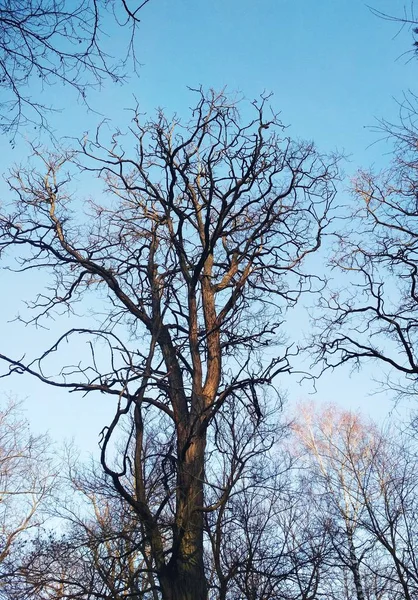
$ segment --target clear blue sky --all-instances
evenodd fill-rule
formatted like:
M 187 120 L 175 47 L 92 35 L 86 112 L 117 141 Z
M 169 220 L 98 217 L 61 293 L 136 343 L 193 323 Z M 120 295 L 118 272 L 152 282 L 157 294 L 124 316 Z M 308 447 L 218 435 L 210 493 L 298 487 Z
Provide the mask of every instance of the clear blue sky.
M 405 54 L 412 46 L 412 34 L 396 25 L 375 17 L 364 2 L 357 0 L 252 0 L 151 0 L 142 13 L 136 46 L 137 55 L 142 65 L 138 77 L 133 76 L 123 88 L 110 84 L 98 93 L 91 93 L 89 101 L 101 114 L 111 119 L 116 126 L 126 124 L 135 94 L 143 111 L 151 113 L 155 107 L 162 106 L 169 112 L 185 113 L 194 100 L 186 87 L 227 88 L 231 93 L 238 92 L 251 100 L 265 90 L 274 93 L 272 104 L 281 114 L 283 122 L 290 125 L 289 135 L 314 140 L 319 148 L 326 151 L 338 149 L 351 157 L 344 170 L 351 174 L 359 165 L 385 164 L 389 147 L 384 144 L 373 144 L 377 138 L 369 129 L 381 117 L 396 120 L 399 101 L 404 91 L 415 88 L 418 61 Z M 53 438 L 74 437 L 80 446 L 91 450 L 96 446 L 98 432 L 113 412 L 113 401 L 71 396 L 45 388 L 24 377 L 0 382 L 1 389 L 27 398 L 28 414 L 36 430 L 50 429 Z M 363 406 L 375 416 L 387 409 L 382 399 L 366 397 L 374 386 L 370 379 L 377 374 L 364 370 L 361 375 L 350 378 L 343 370 L 327 377 L 318 385 L 319 400 L 338 400 L 351 407 Z M 101 117 L 93 113 L 88 114 L 70 91 L 56 86 L 45 91 L 45 96 L 63 111 L 51 118 L 57 136 L 81 136 L 85 130 L 92 130 Z M 20 298 L 31 296 L 38 275 L 33 274 L 26 279 L 3 274 L 3 293 L 0 299 L 2 317 L 11 318 L 19 308 Z M 4 331 L 16 356 L 19 348 L 35 345 L 44 334 L 19 328 L 15 325 L 5 326 Z M 4 173 L 13 161 L 24 161 L 27 151 L 23 139 L 19 140 L 13 152 L 5 138 L 0 141 Z M 402 2 L 375 0 L 375 7 L 384 12 L 402 15 Z M 283 385 L 292 400 L 305 397 L 306 390 L 285 379 Z M 123 44 L 119 33 L 109 39 L 109 52 L 115 54 Z M 22 134 L 30 139 L 34 132 L 29 130 Z M 2 197 L 7 199 L 7 191 L 1 186 Z

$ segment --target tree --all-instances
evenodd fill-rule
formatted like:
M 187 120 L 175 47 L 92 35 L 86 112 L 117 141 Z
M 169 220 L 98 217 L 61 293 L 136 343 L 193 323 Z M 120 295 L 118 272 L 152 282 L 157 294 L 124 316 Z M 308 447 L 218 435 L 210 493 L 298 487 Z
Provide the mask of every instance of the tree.
M 89 469 L 79 465 L 70 467 L 69 493 L 64 501 L 62 493 L 57 498 L 55 513 L 60 519 L 62 535 L 41 532 L 26 555 L 26 561 L 13 582 L 14 599 L 31 597 L 40 599 L 81 597 L 118 600 L 127 596 L 155 599 L 160 597 L 152 572 L 149 568 L 149 556 L 144 528 L 131 506 L 117 493 L 109 477 L 102 472 L 100 464 L 93 463 Z M 222 485 L 222 478 L 233 472 L 236 483 L 234 490 L 226 503 L 206 515 L 204 527 L 206 539 L 204 559 L 210 598 L 225 599 L 238 596 L 252 600 L 270 598 L 288 583 L 288 552 L 284 548 L 284 536 L 277 521 L 277 515 L 286 511 L 284 495 L 289 469 L 287 465 L 278 465 L 276 452 L 273 459 L 266 456 L 266 444 L 271 445 L 272 428 L 259 427 L 254 436 L 255 424 L 248 424 L 248 419 L 231 406 L 234 416 L 225 432 L 221 423 L 217 433 L 218 447 L 222 449 L 222 463 L 213 475 L 215 481 Z M 147 449 L 150 461 L 156 448 L 149 441 Z M 153 466 L 157 472 L 160 466 L 157 461 Z M 208 504 L 213 499 L 209 496 L 206 500 Z M 268 442 L 262 439 L 268 433 Z M 132 484 L 127 476 L 126 485 Z M 236 463 L 231 469 L 231 459 Z
M 19 406 L 16 402 L 10 401 L 0 409 L 0 581 L 2 587 L 5 581 L 13 576 L 19 565 L 19 560 L 22 548 L 30 537 L 30 533 L 45 521 L 47 513 L 47 506 L 56 477 L 48 448 L 50 443 L 46 436 L 34 436 L 30 433 L 28 423 L 22 416 Z
M 418 576 L 417 561 L 418 557 L 417 530 L 418 501 L 417 492 L 417 456 L 408 434 L 398 432 L 397 436 L 386 434 L 378 451 L 373 458 L 373 464 L 367 480 L 361 482 L 363 501 L 366 510 L 363 526 L 373 537 L 386 559 L 378 571 L 380 578 L 391 591 L 393 597 L 411 600 L 418 594 Z
M 123 598 L 156 598 L 155 584 L 149 579 L 153 575 L 146 570 L 147 558 L 143 545 L 143 529 L 131 506 L 118 495 L 108 479 L 101 471 L 101 466 L 93 463 L 92 468 L 85 468 L 75 472 L 72 464 L 67 485 L 62 485 L 53 510 L 58 528 L 40 529 L 27 547 L 25 555 L 7 588 L 8 598 L 15 600 L 31 597 L 41 600 L 84 598 L 103 600 L 119 600 Z M 62 493 L 67 486 L 67 493 Z
M 125 80 L 124 68 L 130 55 L 135 69 L 136 61 L 133 45 L 139 10 L 150 0 L 139 2 L 134 6 L 124 0 L 81 0 L 74 2 L 67 0 L 0 0 L 0 88 L 2 96 L 0 103 L 0 130 L 14 135 L 20 124 L 27 122 L 45 126 L 45 113 L 53 108 L 34 98 L 34 83 L 41 84 L 42 88 L 58 83 L 63 83 L 73 88 L 85 102 L 88 87 L 99 86 L 108 78 L 116 82 Z M 111 26 L 130 27 L 126 46 L 126 56 L 116 60 L 107 54 L 103 40 L 109 27 L 106 19 L 111 21 Z
M 287 424 L 280 429 L 248 423 L 247 415 L 239 408 L 230 406 L 217 433 L 218 451 L 223 460 L 213 475 L 219 488 L 232 469 L 237 483 L 227 501 L 215 510 L 206 514 L 204 528 L 206 540 L 204 558 L 210 597 L 219 600 L 243 599 L 248 600 L 268 600 L 279 597 L 285 600 L 315 600 L 319 581 L 324 580 L 324 541 L 328 536 L 321 531 L 314 531 L 310 525 L 315 518 L 302 490 L 294 486 L 295 468 L 285 448 L 283 435 L 288 433 Z M 13 581 L 9 600 L 18 600 L 29 597 L 41 600 L 78 598 L 122 600 L 125 596 L 155 600 L 160 597 L 149 564 L 144 528 L 131 506 L 124 502 L 98 464 L 93 463 L 90 468 L 70 465 L 69 492 L 66 498 L 61 485 L 55 508 L 55 516 L 59 517 L 61 535 L 42 531 L 34 541 Z M 273 430 L 279 438 L 273 453 L 266 452 L 266 444 L 270 445 Z M 235 469 L 230 466 L 231 458 L 235 463 Z
M 230 458 L 242 459 L 244 466 L 226 503 L 206 515 L 204 529 L 206 538 L 204 558 L 210 598 L 254 600 L 349 600 L 360 597 L 369 600 L 410 600 L 417 595 L 417 469 L 416 452 L 409 436 L 384 433 L 369 421 L 333 406 L 316 411 L 306 408 L 293 426 L 296 440 L 288 437 L 287 425 L 277 432 L 279 443 L 272 454 L 266 451 L 264 440 L 272 434 L 263 426 L 255 432 L 241 408 L 230 406 L 224 417 L 229 433 L 221 427 L 218 454 L 224 465 L 216 470 L 217 482 L 230 472 Z M 127 597 L 157 600 L 161 596 L 149 565 L 150 558 L 144 527 L 132 506 L 125 502 L 96 462 L 86 469 L 70 462 L 68 494 L 61 484 L 53 515 L 59 518 L 59 534 L 41 530 L 26 547 L 13 574 L 3 582 L 2 592 L 7 600 L 21 600 L 28 597 L 40 600 L 72 599 L 121 600 Z M 295 452 L 302 448 L 308 453 L 295 460 Z M 147 447 L 150 459 L 156 447 Z M 240 453 L 230 450 L 238 442 Z
M 84 393 L 99 392 L 116 397 L 118 407 L 112 423 L 103 432 L 101 464 L 121 496 L 129 503 L 142 524 L 149 564 L 162 599 L 206 599 L 208 584 L 204 562 L 205 544 L 205 516 L 225 505 L 234 491 L 244 458 L 231 436 L 229 472 L 214 481 L 216 461 L 222 461 L 223 450 L 217 446 L 218 429 L 232 404 L 255 425 L 264 423 L 264 399 L 274 402 L 276 377 L 290 370 L 291 349 L 284 344 L 281 329 L 285 310 L 295 304 L 303 292 L 314 290 L 319 279 L 302 268 L 307 258 L 321 246 L 335 192 L 336 161 L 319 155 L 311 144 L 290 141 L 276 115 L 267 116 L 266 98 L 253 103 L 254 119 L 243 125 L 236 106 L 224 94 L 198 92 L 198 101 L 189 124 L 167 119 L 160 110 L 156 120 L 145 122 L 135 110 L 130 131 L 136 146 L 130 157 L 122 146 L 124 137 L 117 131 L 107 146 L 100 129 L 92 139 L 81 140 L 78 153 L 65 157 L 38 155 L 45 172 L 16 170 L 10 184 L 17 200 L 14 210 L 2 218 L 1 250 L 20 251 L 19 270 L 44 269 L 54 277 L 53 292 L 47 297 L 42 291 L 35 301 L 34 324 L 96 291 L 96 324 L 64 330 L 51 347 L 27 362 L 0 355 L 10 368 L 4 375 L 25 372 L 50 385 Z M 111 199 L 89 204 L 83 217 L 70 216 L 70 198 L 59 173 L 69 156 L 88 176 L 99 175 Z M 113 454 L 109 451 L 122 421 L 130 412 L 133 416 L 131 435 L 135 446 Z M 73 340 L 81 337 L 87 339 L 91 354 L 89 359 L 77 348 L 73 366 L 67 361 Z M 65 346 L 59 375 L 48 375 L 51 366 Z
M 322 513 L 323 527 L 330 531 L 334 542 L 334 563 L 347 567 L 351 574 L 354 587 L 353 593 L 357 600 L 366 600 L 363 574 L 365 551 L 369 543 L 361 534 L 362 517 L 365 510 L 362 492 L 362 481 L 368 477 L 371 461 L 379 443 L 377 432 L 371 425 L 365 426 L 357 416 L 332 406 L 316 413 L 307 405 L 301 409 L 299 419 L 293 428 L 302 446 L 308 454 L 312 471 L 312 496 L 318 504 L 318 513 Z
M 388 368 L 399 377 L 398 381 L 391 379 L 388 385 L 401 393 L 415 394 L 418 370 L 417 347 L 418 314 L 417 309 L 417 246 L 416 220 L 418 215 L 417 152 L 417 132 L 414 122 L 416 108 L 411 104 L 400 126 L 396 128 L 386 125 L 395 138 L 395 155 L 391 167 L 380 173 L 361 171 L 355 180 L 353 190 L 356 203 L 347 228 L 339 233 L 339 244 L 332 259 L 333 268 L 344 274 L 351 285 L 324 295 L 320 304 L 322 329 L 316 339 L 317 359 L 327 368 L 333 368 L 346 362 L 358 367 L 363 361 L 373 360 Z
M 322 527 L 332 536 L 334 551 L 329 561 L 334 581 L 341 581 L 344 570 L 350 571 L 354 589 L 342 597 L 346 598 L 401 599 L 410 600 L 417 595 L 417 533 L 416 529 L 417 507 L 417 458 L 410 438 L 404 434 L 379 431 L 376 425 L 355 414 L 331 406 L 316 412 L 305 405 L 295 427 L 296 436 L 309 456 L 311 468 L 309 489 L 316 515 L 323 523 Z
M 418 369 L 417 354 L 417 245 L 416 222 L 418 213 L 417 144 L 418 139 L 417 124 L 418 107 L 416 94 L 408 91 L 400 103 L 400 120 L 395 124 L 383 119 L 376 130 L 392 145 L 393 157 L 390 166 L 378 172 L 373 169 L 361 169 L 353 179 L 352 188 L 353 202 L 342 216 L 344 223 L 336 234 L 338 240 L 330 260 L 330 265 L 338 275 L 344 273 L 344 285 L 334 289 L 328 288 L 320 302 L 315 340 L 311 349 L 316 351 L 316 363 L 329 370 L 346 363 L 355 368 L 370 360 L 383 369 L 385 386 L 401 395 L 415 395 Z M 414 3 L 404 7 L 404 16 L 388 14 L 372 8 L 373 14 L 412 30 L 416 37 L 418 31 Z M 414 42 L 415 51 L 418 51 L 418 42 Z

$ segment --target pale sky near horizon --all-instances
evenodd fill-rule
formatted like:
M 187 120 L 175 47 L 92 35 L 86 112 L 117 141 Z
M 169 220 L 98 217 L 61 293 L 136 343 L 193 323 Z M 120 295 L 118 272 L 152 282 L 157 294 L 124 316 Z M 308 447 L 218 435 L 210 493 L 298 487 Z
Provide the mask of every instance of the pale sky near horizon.
M 221 89 L 225 87 L 232 94 L 237 92 L 251 101 L 265 90 L 274 94 L 271 102 L 289 128 L 289 135 L 315 141 L 318 148 L 327 152 L 337 149 L 350 157 L 344 168 L 349 176 L 360 166 L 387 164 L 390 145 L 376 142 L 380 136 L 369 129 L 381 118 L 396 121 L 404 92 L 416 89 L 418 62 L 408 52 L 412 47 L 412 34 L 393 22 L 377 18 L 364 2 L 356 0 L 298 0 L 213 0 L 209 3 L 198 0 L 151 0 L 142 12 L 136 47 L 137 56 L 142 65 L 138 77 L 133 76 L 123 88 L 109 84 L 102 91 L 90 94 L 90 102 L 101 114 L 87 113 L 72 92 L 57 85 L 44 91 L 62 111 L 50 117 L 57 136 L 80 136 L 89 131 L 105 116 L 117 127 L 126 124 L 135 96 L 144 112 L 151 114 L 157 106 L 164 107 L 168 113 L 186 114 L 194 99 L 186 86 Z M 74 438 L 77 445 L 86 450 L 93 450 L 96 446 L 99 432 L 114 411 L 114 401 L 100 396 L 95 399 L 66 394 L 41 385 L 24 376 L 0 380 L 0 390 L 26 399 L 27 414 L 35 431 L 49 430 L 53 439 Z M 371 380 L 379 376 L 379 366 L 375 365 L 349 377 L 348 370 L 339 370 L 320 381 L 315 398 L 322 401 L 337 401 L 350 408 L 362 408 L 376 418 L 382 418 L 392 406 L 386 397 L 368 395 L 377 387 Z M 27 278 L 9 274 L 2 275 L 3 291 L 0 300 L 2 323 L 21 310 L 21 297 L 29 298 L 36 288 L 37 274 L 32 273 Z M 16 357 L 36 344 L 41 334 L 15 324 L 3 325 L 2 337 Z M 28 151 L 25 140 L 31 138 L 34 132 L 29 129 L 22 132 L 13 151 L 5 137 L 0 139 L 3 173 L 15 162 L 24 162 Z M 281 384 L 292 402 L 306 397 L 309 390 L 298 386 L 296 379 L 285 377 Z M 387 0 L 370 0 L 375 9 L 391 14 L 403 15 L 403 4 Z M 109 52 L 117 53 L 119 34 L 109 40 Z M 349 183 L 346 179 L 340 193 L 344 197 Z M 5 187 L 1 186 L 3 199 L 9 197 Z

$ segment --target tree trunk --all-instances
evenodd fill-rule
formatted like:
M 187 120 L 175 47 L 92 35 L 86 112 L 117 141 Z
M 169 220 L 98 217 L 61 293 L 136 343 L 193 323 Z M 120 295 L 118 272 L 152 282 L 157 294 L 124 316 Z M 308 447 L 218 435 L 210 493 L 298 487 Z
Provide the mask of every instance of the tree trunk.
M 349 545 L 350 565 L 350 570 L 352 571 L 356 593 L 357 600 L 365 600 L 365 597 L 362 585 L 359 565 L 359 561 L 357 557 L 353 541 L 352 532 L 348 531 L 347 533 Z
M 177 483 L 177 504 L 176 525 L 174 530 L 173 549 L 172 557 L 160 578 L 163 600 L 207 600 L 207 586 L 203 556 L 203 526 L 204 522 L 202 509 L 203 505 L 204 453 L 206 442 L 205 432 L 195 436 L 192 442 L 186 442 L 188 448 L 184 454 L 184 460 L 179 460 Z
M 194 561 L 188 562 L 185 556 L 182 560 L 178 560 L 175 565 L 170 565 L 163 577 L 160 578 L 161 584 L 163 600 L 207 600 L 207 587 L 202 566 Z

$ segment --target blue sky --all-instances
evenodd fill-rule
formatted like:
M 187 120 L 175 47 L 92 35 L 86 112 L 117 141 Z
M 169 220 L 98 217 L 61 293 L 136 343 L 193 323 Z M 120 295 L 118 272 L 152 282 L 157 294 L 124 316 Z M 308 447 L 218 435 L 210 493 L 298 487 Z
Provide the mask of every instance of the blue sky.
M 45 90 L 44 97 L 63 110 L 50 118 L 57 136 L 76 136 L 93 129 L 104 115 L 117 126 L 126 125 L 135 96 L 144 112 L 152 113 L 157 105 L 184 116 L 194 100 L 187 87 L 224 88 L 252 100 L 264 91 L 273 92 L 272 106 L 279 111 L 292 136 L 314 140 L 319 149 L 326 151 L 337 149 L 350 157 L 344 168 L 349 176 L 358 166 L 383 165 L 388 161 L 389 145 L 375 142 L 380 137 L 369 129 L 382 117 L 396 121 L 403 92 L 414 89 L 418 63 L 407 52 L 412 46 L 412 36 L 407 30 L 373 15 L 365 3 L 357 0 L 297 0 L 210 0 L 151 0 L 142 12 L 136 47 L 137 56 L 142 65 L 138 77 L 132 76 L 125 87 L 108 84 L 99 92 L 92 92 L 88 100 L 101 114 L 87 113 L 71 91 L 57 86 Z M 100 428 L 105 425 L 113 411 L 113 401 L 71 396 L 43 387 L 24 377 L 1 381 L 1 390 L 27 399 L 26 406 L 35 430 L 49 429 L 54 438 L 73 437 L 82 448 L 94 450 Z M 379 373 L 364 369 L 362 373 L 351 377 L 343 369 L 324 378 L 318 385 L 318 400 L 339 401 L 353 408 L 361 406 L 374 416 L 384 415 L 391 405 L 381 397 L 367 395 L 376 387 L 372 380 Z M 0 310 L 5 319 L 9 319 L 18 311 L 21 297 L 30 297 L 38 276 L 33 273 L 28 279 L 4 275 Z M 31 127 L 22 134 L 13 151 L 5 138 L 0 140 L 3 173 L 14 162 L 26 161 L 27 149 L 25 141 L 35 135 Z M 37 345 L 42 333 L 6 324 L 3 335 L 9 337 L 11 350 Z M 292 401 L 305 397 L 309 390 L 298 386 L 295 379 L 282 381 Z M 402 14 L 402 3 L 385 0 L 375 0 L 374 7 L 389 14 Z M 109 52 L 115 54 L 124 45 L 120 30 L 108 39 Z M 6 189 L 1 186 L 3 200 L 8 198 Z M 94 188 L 79 193 L 87 196 Z

